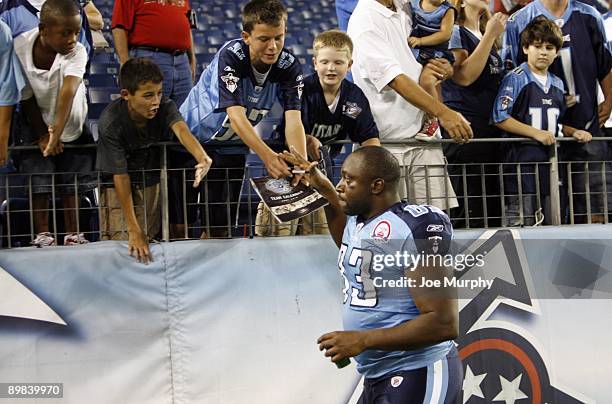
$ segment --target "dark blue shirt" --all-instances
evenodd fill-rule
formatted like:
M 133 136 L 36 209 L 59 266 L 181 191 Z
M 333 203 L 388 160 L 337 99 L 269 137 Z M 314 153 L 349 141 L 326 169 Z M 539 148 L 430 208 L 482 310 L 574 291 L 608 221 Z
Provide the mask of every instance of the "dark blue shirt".
M 546 84 L 544 87 L 535 77 L 525 62 L 507 74 L 503 80 L 493 108 L 492 123 L 499 123 L 511 117 L 534 128 L 548 131 L 556 135 L 558 131 L 558 123 L 566 120 L 564 116 L 566 107 L 563 82 L 558 78 L 548 71 Z

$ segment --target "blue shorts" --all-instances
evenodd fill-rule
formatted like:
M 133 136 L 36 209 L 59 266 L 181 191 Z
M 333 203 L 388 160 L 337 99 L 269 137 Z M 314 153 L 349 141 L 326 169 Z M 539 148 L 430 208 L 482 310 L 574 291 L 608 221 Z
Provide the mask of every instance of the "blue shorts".
M 426 367 L 408 371 L 393 372 L 379 378 L 365 379 L 363 392 L 357 404 L 453 404 L 459 400 L 463 381 L 463 368 L 456 349 L 453 345 L 447 356 Z
M 521 190 L 523 194 L 535 194 L 539 184 L 539 190 L 541 195 L 549 195 L 550 191 L 550 170 L 549 159 L 550 147 L 542 145 L 513 143 L 506 146 L 505 153 L 504 163 L 509 163 L 504 165 L 504 181 L 505 193 L 508 195 L 518 195 L 518 165 L 513 163 L 520 163 L 520 170 Z M 527 164 L 536 162 L 542 164 Z
M 411 48 L 412 52 L 416 59 L 420 64 L 424 66 L 428 63 L 430 59 L 439 58 L 445 59 L 449 61 L 452 65 L 455 60 L 454 56 L 452 52 L 448 50 L 439 50 L 434 48 L 422 47 L 417 48 Z

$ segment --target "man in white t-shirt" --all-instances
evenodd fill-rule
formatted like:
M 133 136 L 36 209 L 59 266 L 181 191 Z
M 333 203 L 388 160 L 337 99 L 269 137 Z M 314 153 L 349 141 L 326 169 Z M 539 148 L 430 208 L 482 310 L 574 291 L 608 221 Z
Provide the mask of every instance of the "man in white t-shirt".
M 33 243 L 38 246 L 54 244 L 54 239 L 49 232 L 48 209 L 53 173 L 73 173 L 55 176 L 55 192 L 62 197 L 66 234 L 63 244 L 81 244 L 87 242 L 82 234 L 78 234 L 75 214 L 77 203 L 75 194 L 92 187 L 87 183 L 93 170 L 93 150 L 73 149 L 64 149 L 64 144 L 77 145 L 93 143 L 92 135 L 84 130 L 87 114 L 87 103 L 83 81 L 87 60 L 87 53 L 83 45 L 77 41 L 82 24 L 78 5 L 71 0 L 48 0 L 43 5 L 40 16 L 40 26 L 19 36 L 14 39 L 14 49 L 26 75 L 27 84 L 22 93 L 22 118 L 27 119 L 17 137 L 18 144 L 38 144 L 40 151 L 21 152 L 17 159 L 18 170 L 23 173 L 42 173 L 47 175 L 32 175 L 33 215 L 35 229 L 38 234 Z M 75 191 L 74 184 L 78 179 L 79 187 Z M 80 173 L 75 178 L 74 173 Z
M 400 195 L 415 203 L 426 203 L 446 210 L 458 205 L 445 166 L 446 162 L 439 144 L 435 143 L 419 146 L 397 145 L 384 145 L 385 140 L 400 142 L 413 139 L 422 125 L 425 113 L 437 117 L 442 127 L 459 143 L 472 139 L 473 134 L 468 121 L 461 115 L 430 96 L 417 84 L 422 67 L 415 59 L 408 45 L 412 24 L 408 0 L 360 0 L 349 21 L 348 33 L 354 43 L 353 64 L 352 70 L 354 82 L 362 89 L 368 99 L 384 146 L 394 154 L 403 168 Z M 441 59 L 435 59 L 425 68 L 432 68 L 440 80 L 447 79 L 452 73 L 452 65 Z

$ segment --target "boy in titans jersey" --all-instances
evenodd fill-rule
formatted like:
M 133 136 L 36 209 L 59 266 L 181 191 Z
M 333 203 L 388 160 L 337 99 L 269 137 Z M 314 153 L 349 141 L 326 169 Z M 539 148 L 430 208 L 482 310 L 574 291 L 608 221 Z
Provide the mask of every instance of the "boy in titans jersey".
M 422 402 L 455 403 L 460 392 L 463 375 L 461 363 L 452 341 L 458 333 L 458 313 L 456 300 L 440 294 L 440 290 L 419 288 L 419 277 L 411 274 L 442 276 L 446 273 L 442 268 L 421 266 L 414 262 L 388 262 L 387 258 L 398 255 L 446 254 L 452 237 L 452 228 L 449 218 L 440 210 L 431 206 L 410 205 L 401 202 L 398 192 L 400 176 L 400 165 L 391 152 L 381 147 L 365 146 L 350 154 L 342 166 L 342 179 L 336 187 L 312 164 L 285 151 L 286 160 L 310 172 L 307 180 L 331 203 L 325 208 L 332 238 L 340 249 L 338 264 L 344 280 L 343 320 L 345 331 L 337 331 L 325 334 L 318 339 L 319 347 L 333 362 L 338 363 L 353 356 L 357 363 L 357 370 L 365 377 L 363 394 L 358 402 L 363 404 L 378 403 L 398 404 Z M 418 282 L 415 286 L 390 281 L 404 278 Z M 380 257 L 387 257 L 381 269 Z M 416 269 L 412 273 L 408 268 L 412 265 Z
M 234 217 L 244 172 L 245 156 L 250 148 L 261 158 L 270 176 L 276 178 L 289 177 L 291 173 L 283 159 L 262 141 L 254 128 L 270 110 L 275 102 L 280 102 L 284 110 L 286 142 L 306 156 L 305 136 L 300 117 L 300 100 L 303 88 L 301 69 L 298 59 L 283 47 L 286 29 L 287 12 L 280 0 L 252 0 L 244 6 L 242 38 L 229 41 L 218 52 L 182 105 L 180 111 L 189 127 L 202 143 L 211 141 L 220 144 L 225 141 L 241 139 L 246 146 L 220 148 L 217 153 L 212 153 L 213 167 L 229 169 L 222 172 L 214 170 L 209 174 L 209 179 L 217 180 L 208 183 L 209 201 L 231 203 L 230 217 Z M 212 204 L 209 218 L 214 227 L 221 226 L 219 235 L 225 235 L 228 226 L 225 206 Z M 225 177 L 225 171 L 229 171 L 229 177 Z
M 535 145 L 527 143 L 512 143 L 507 147 L 505 163 L 548 162 L 550 146 L 554 144 L 558 129 L 558 121 L 565 122 L 566 107 L 563 82 L 548 70 L 562 46 L 563 38 L 561 31 L 555 23 L 542 16 L 536 18 L 529 23 L 521 35 L 521 44 L 523 52 L 527 55 L 527 60 L 504 77 L 492 113 L 492 121 L 508 134 L 522 136 L 538 141 L 542 145 Z M 550 185 L 548 172 L 550 168 L 545 164 L 538 165 L 538 173 L 533 164 L 520 164 L 520 189 L 516 175 L 505 176 L 504 186 L 508 199 L 506 215 L 508 225 L 534 224 L 536 211 L 547 206 L 546 202 L 536 198 L 537 191 L 536 184 L 540 184 L 540 194 L 544 199 L 549 195 Z M 563 124 L 563 135 L 572 136 L 580 142 L 589 142 L 593 136 L 589 133 Z M 505 166 L 509 173 L 518 173 L 518 165 Z M 523 212 L 519 211 L 520 205 L 519 194 L 523 194 Z
M 417 61 L 425 67 L 432 58 L 445 58 L 453 65 L 454 57 L 448 48 L 453 29 L 455 18 L 455 9 L 449 2 L 441 0 L 411 0 L 411 6 L 413 27 L 408 42 Z M 439 91 L 440 78 L 430 69 L 423 69 L 419 78 L 419 85 L 433 97 L 440 100 Z M 425 141 L 429 141 L 441 137 L 436 117 L 429 117 L 420 131 L 414 138 Z
M 307 137 L 307 153 L 311 161 L 321 161 L 321 147 L 326 147 L 334 141 L 348 139 L 363 146 L 371 145 L 380 146 L 377 127 L 371 112 L 368 100 L 358 86 L 345 79 L 352 63 L 353 45 L 349 35 L 337 30 L 330 30 L 317 35 L 313 43 L 313 62 L 316 73 L 305 77 L 301 109 L 301 117 Z M 313 234 L 328 234 L 323 210 L 321 209 L 299 220 L 301 228 L 297 220 L 278 225 L 267 213 L 267 209 L 262 203 L 258 208 L 256 234 L 261 236 L 276 235 Z M 331 145 L 329 153 L 332 159 L 341 151 L 342 145 Z M 278 127 L 279 137 L 284 133 L 285 122 Z
M 504 38 L 503 58 L 508 70 L 517 66 L 526 59 L 520 43 L 520 35 L 530 21 L 539 16 L 544 16 L 553 21 L 561 28 L 563 35 L 563 45 L 556 61 L 551 65 L 550 70 L 563 81 L 566 93 L 570 95 L 566 117 L 567 123 L 576 128 L 587 130 L 594 136 L 601 136 L 601 127 L 609 116 L 612 109 L 612 54 L 610 48 L 606 46 L 605 33 L 601 15 L 592 7 L 577 0 L 535 0 L 509 18 Z M 599 141 L 583 144 L 567 142 L 560 145 L 560 161 L 573 161 L 571 178 L 573 194 L 574 222 L 603 222 L 603 177 L 601 173 L 601 161 L 609 160 L 609 150 L 607 142 Z M 604 92 L 604 101 L 598 105 L 598 82 Z M 564 184 L 569 181 L 563 177 L 568 171 L 561 166 L 560 171 Z M 587 184 L 590 191 L 590 198 L 586 197 Z M 589 203 L 592 216 L 587 217 Z M 608 177 L 608 187 L 612 186 L 612 181 Z M 591 164 L 578 163 L 591 160 Z

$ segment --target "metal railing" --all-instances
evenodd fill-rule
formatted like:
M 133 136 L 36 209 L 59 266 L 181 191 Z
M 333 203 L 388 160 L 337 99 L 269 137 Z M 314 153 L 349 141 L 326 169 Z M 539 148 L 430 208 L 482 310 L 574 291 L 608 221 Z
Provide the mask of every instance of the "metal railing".
M 612 196 L 608 181 L 612 181 L 611 162 L 607 160 L 597 161 L 559 161 L 558 147 L 551 147 L 549 161 L 528 163 L 481 163 L 447 164 L 445 174 L 454 186 L 459 207 L 448 212 L 456 228 L 482 228 L 506 226 L 553 225 L 584 223 L 608 223 Z M 159 177 L 160 233 L 152 236 L 165 241 L 179 239 L 207 237 L 254 237 L 258 197 L 248 182 L 249 177 L 266 175 L 262 164 L 247 163 L 245 168 L 213 168 L 198 190 L 192 191 L 193 168 L 173 168 L 168 166 L 169 147 L 178 145 L 169 142 L 158 145 L 161 149 L 160 169 L 130 173 L 134 189 L 146 188 L 145 176 L 154 174 Z M 36 236 L 36 229 L 32 175 L 16 173 L 0 174 L 0 244 L 4 247 L 26 246 Z M 71 183 L 71 194 L 80 202 L 76 211 L 76 233 L 83 233 L 91 241 L 109 238 L 100 225 L 108 207 L 101 203 L 101 193 L 112 186 L 112 179 L 96 171 L 94 181 L 90 184 L 80 184 L 76 172 Z M 48 208 L 41 210 L 49 215 L 50 230 L 56 240 L 65 232 L 60 213 L 66 213 L 70 208 L 62 205 L 54 175 L 51 175 L 51 189 Z M 294 234 L 297 229 L 314 231 L 325 224 L 312 219 L 307 225 L 293 224 L 289 234 Z M 454 197 L 448 192 L 440 196 L 425 195 L 425 202 L 435 205 L 443 198 L 447 207 Z M 472 143 L 484 142 L 491 143 L 529 142 L 522 139 L 507 138 L 503 139 L 473 139 Z M 150 206 L 145 196 L 137 207 L 142 209 L 146 226 Z M 239 190 L 237 198 L 232 198 L 231 192 L 221 195 L 216 191 L 221 187 Z M 523 189 L 523 180 L 531 176 L 536 188 L 529 190 Z M 510 192 L 505 185 L 512 178 L 518 179 L 516 192 Z M 422 143 L 413 141 L 401 143 L 384 143 L 392 145 L 426 146 Z M 430 175 L 426 169 L 422 179 L 426 182 L 435 180 L 436 175 Z M 340 165 L 332 168 L 332 178 L 339 179 Z M 10 149 L 15 152 L 36 147 L 19 146 Z M 608 141 L 612 138 L 594 138 L 593 142 Z M 573 139 L 559 138 L 558 143 L 572 142 Z M 92 189 L 84 193 L 79 190 L 87 185 Z M 508 208 L 512 204 L 516 208 L 511 216 Z M 438 143 L 453 143 L 453 140 L 442 140 Z M 541 189 L 546 182 L 550 184 L 547 190 Z M 407 195 L 409 201 L 415 195 Z

